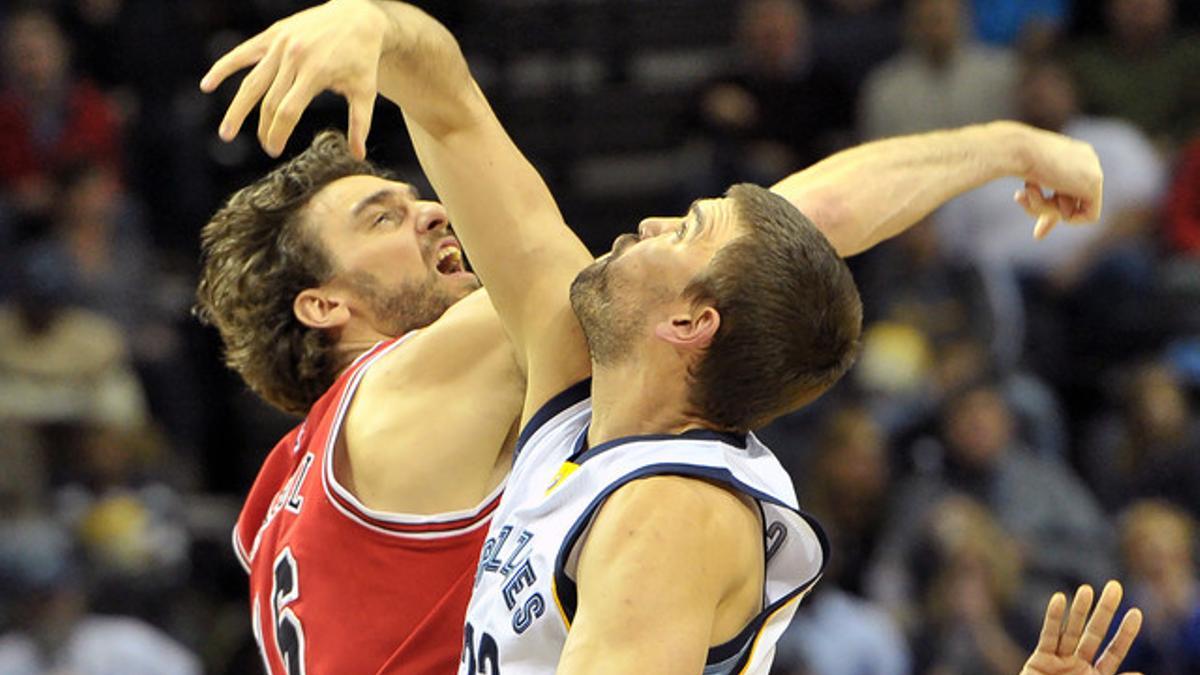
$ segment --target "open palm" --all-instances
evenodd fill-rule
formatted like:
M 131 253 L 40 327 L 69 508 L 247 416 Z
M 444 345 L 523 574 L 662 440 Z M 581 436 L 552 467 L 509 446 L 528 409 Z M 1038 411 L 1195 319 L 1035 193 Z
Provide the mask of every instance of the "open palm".
M 1081 586 L 1077 592 L 1064 625 L 1067 601 L 1065 595 L 1057 592 L 1050 600 L 1037 647 L 1022 669 L 1021 675 L 1115 675 L 1141 627 L 1142 617 L 1140 610 L 1133 609 L 1126 613 L 1115 636 L 1098 660 L 1093 661 L 1121 601 L 1122 587 L 1117 581 L 1111 581 L 1106 584 L 1094 613 L 1088 621 L 1094 594 L 1091 586 Z

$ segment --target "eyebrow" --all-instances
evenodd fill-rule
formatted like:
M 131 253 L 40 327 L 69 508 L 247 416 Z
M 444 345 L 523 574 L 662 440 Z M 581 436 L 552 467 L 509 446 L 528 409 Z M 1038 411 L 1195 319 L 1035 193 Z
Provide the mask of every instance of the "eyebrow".
M 362 199 L 351 208 L 351 215 L 355 217 L 359 216 L 363 210 L 369 207 L 385 201 L 398 192 L 395 188 L 388 187 L 382 188 Z M 419 199 L 419 194 L 414 186 L 405 183 L 405 191 L 411 199 L 415 200 Z
M 699 206 L 701 200 L 694 200 L 690 206 L 687 213 L 694 214 L 696 221 L 696 226 L 690 234 L 692 239 L 699 237 L 703 232 L 707 225 L 707 220 L 702 209 Z

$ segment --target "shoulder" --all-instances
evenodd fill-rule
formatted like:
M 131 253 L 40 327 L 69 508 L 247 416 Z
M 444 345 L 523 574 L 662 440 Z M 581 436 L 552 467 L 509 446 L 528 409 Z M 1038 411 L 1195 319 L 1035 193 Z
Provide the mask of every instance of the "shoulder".
M 744 540 L 757 538 L 759 529 L 757 509 L 748 498 L 726 487 L 695 477 L 663 475 L 635 480 L 617 489 L 599 510 L 592 535 L 608 533 L 627 540 L 646 536 L 661 545 L 692 547 L 713 552 L 724 551 Z

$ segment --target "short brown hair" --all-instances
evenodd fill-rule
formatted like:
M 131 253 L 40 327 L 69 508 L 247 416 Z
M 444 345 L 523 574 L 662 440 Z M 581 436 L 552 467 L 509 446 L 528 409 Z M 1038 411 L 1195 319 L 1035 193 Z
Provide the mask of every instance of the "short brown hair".
M 702 359 L 692 368 L 691 404 L 702 418 L 726 430 L 746 431 L 756 428 L 818 397 L 846 372 L 856 356 L 862 320 L 861 300 L 848 267 L 813 223 L 785 199 L 756 185 L 734 185 L 727 193 L 746 232 L 720 250 L 709 265 L 684 291 L 696 301 L 712 302 L 722 318 L 718 330 Z
M 323 130 L 306 150 L 257 181 L 233 194 L 201 231 L 202 273 L 197 292 L 196 315 L 204 322 L 216 326 L 223 340 L 225 361 L 263 400 L 286 412 L 303 415 L 335 379 L 337 365 L 332 354 L 332 339 L 322 331 L 305 326 L 293 315 L 294 298 L 303 290 L 320 285 L 334 273 L 335 265 L 319 241 L 305 225 L 301 212 L 315 194 L 335 180 L 352 175 L 389 176 L 384 170 L 353 156 L 343 133 Z

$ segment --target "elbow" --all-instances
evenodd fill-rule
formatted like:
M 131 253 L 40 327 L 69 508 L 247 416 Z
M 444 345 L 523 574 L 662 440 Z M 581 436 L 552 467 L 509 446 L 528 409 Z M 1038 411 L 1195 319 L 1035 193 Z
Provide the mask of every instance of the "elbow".
M 808 194 L 801 200 L 797 200 L 796 206 L 824 235 L 841 257 L 847 257 L 860 251 L 862 247 L 857 233 L 861 229 L 855 221 L 854 213 L 846 198 L 830 190 L 820 190 Z

